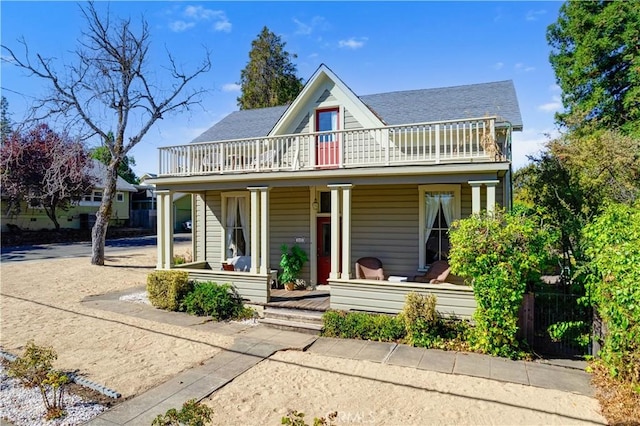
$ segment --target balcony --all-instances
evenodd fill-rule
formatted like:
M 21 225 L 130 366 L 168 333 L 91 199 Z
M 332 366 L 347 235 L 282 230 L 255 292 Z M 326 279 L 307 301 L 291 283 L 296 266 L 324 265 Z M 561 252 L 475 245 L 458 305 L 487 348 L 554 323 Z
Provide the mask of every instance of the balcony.
M 496 134 L 496 116 L 482 118 L 381 127 L 377 128 L 294 134 L 268 137 L 197 143 L 160 148 L 159 176 L 181 176 L 270 172 L 279 171 L 299 171 L 408 165 L 434 165 L 446 163 L 496 162 L 507 159 L 506 147 L 510 136 L 508 128 L 500 128 Z

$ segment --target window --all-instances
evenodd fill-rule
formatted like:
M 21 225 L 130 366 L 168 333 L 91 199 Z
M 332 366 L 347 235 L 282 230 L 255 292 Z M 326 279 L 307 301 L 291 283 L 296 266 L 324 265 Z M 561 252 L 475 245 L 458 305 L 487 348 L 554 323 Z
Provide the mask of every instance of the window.
M 103 192 L 99 190 L 94 190 L 89 194 L 87 194 L 83 196 L 80 202 L 80 205 L 89 206 L 97 205 L 97 204 L 101 203 L 103 194 Z
M 338 118 L 339 110 L 336 108 L 332 109 L 318 110 L 316 112 L 316 131 L 320 132 L 329 131 L 333 131 L 338 130 Z M 320 142 L 332 142 L 336 140 L 336 134 L 332 133 L 327 134 L 319 135 L 318 140 Z
M 229 258 L 240 256 L 246 256 L 250 255 L 250 241 L 249 218 L 249 212 L 248 210 L 249 204 L 247 195 L 227 195 L 223 194 L 224 221 L 225 227 L 224 251 L 223 260 Z
M 124 202 L 124 193 L 120 192 L 119 192 L 117 193 L 116 194 L 116 201 L 119 202 Z
M 460 185 L 424 185 L 419 187 L 420 197 L 420 230 L 419 263 L 420 269 L 424 269 L 430 264 L 437 260 L 447 260 L 450 246 L 448 232 L 451 223 L 460 218 Z

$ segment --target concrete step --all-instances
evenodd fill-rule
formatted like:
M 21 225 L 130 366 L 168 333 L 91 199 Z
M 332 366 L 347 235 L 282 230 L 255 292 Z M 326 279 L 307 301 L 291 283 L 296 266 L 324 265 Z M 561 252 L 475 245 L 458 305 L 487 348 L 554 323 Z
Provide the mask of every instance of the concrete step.
M 323 312 L 307 310 L 273 307 L 265 307 L 263 314 L 265 318 L 272 319 L 276 319 L 288 321 L 309 323 L 323 325 L 322 316 Z
M 266 317 L 259 320 L 260 323 L 265 325 L 271 327 L 283 330 L 287 330 L 316 335 L 319 335 L 323 327 L 322 323 L 315 323 L 295 321 L 288 319 L 284 319 L 270 318 Z

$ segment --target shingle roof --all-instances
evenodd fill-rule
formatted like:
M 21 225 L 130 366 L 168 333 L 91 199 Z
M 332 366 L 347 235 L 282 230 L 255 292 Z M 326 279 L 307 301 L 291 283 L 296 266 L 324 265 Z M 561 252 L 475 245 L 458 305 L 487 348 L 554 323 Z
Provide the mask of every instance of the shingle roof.
M 107 166 L 98 160 L 94 159 L 92 161 L 93 167 L 89 169 L 88 173 L 95 178 L 94 188 L 105 188 L 106 186 Z M 118 176 L 116 184 L 116 188 L 118 191 L 137 192 L 137 189 L 131 184 L 125 181 L 122 177 Z
M 392 92 L 360 96 L 360 100 L 388 125 L 396 125 L 425 122 L 440 121 L 489 116 L 498 116 L 500 121 L 507 121 L 516 129 L 522 129 L 522 120 L 514 86 L 511 80 L 504 81 L 438 88 Z M 230 114 L 196 138 L 191 142 L 200 142 L 259 137 L 267 135 L 286 110 L 287 106 L 236 111 Z
M 222 140 L 241 139 L 266 136 L 271 130 L 278 120 L 286 110 L 288 106 L 279 106 L 275 107 L 236 111 L 231 113 L 192 141 L 193 142 L 202 142 Z
M 362 96 L 359 98 L 373 110 L 389 125 L 396 125 L 425 122 L 452 120 L 464 118 L 475 118 L 495 115 L 508 122 L 514 127 L 519 128 L 523 126 L 514 86 L 512 81 L 500 81 L 496 82 L 440 88 L 394 92 Z

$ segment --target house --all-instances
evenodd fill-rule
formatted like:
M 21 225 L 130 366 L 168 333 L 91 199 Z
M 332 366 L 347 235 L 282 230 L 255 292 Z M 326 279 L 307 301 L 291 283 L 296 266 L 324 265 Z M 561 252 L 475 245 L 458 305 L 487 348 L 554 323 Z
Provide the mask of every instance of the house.
M 511 207 L 511 135 L 523 127 L 514 85 L 509 81 L 359 96 L 325 65 L 320 66 L 294 101 L 287 106 L 233 112 L 188 144 L 160 148 L 160 168 L 156 180 L 158 207 L 158 269 L 172 269 L 172 192 L 192 193 L 193 205 L 193 263 L 183 266 L 193 278 L 232 283 L 244 297 L 255 302 L 267 302 L 270 297 L 270 277 L 278 267 L 281 245 L 298 245 L 311 255 L 302 276 L 311 285 L 329 284 L 332 308 L 392 312 L 400 311 L 407 291 L 436 292 L 440 310 L 468 318 L 475 306 L 470 288 L 463 285 L 422 283 L 412 278 L 424 274 L 435 261 L 446 259 L 449 246 L 447 232 L 452 221 L 495 206 Z M 355 279 L 354 264 L 361 257 L 374 257 L 381 260 L 386 280 Z M 221 271 L 221 264 L 233 256 L 245 256 L 250 262 L 249 271 Z
M 132 194 L 130 218 L 130 226 L 138 228 L 157 229 L 157 214 L 156 205 L 155 186 L 146 182 L 147 180 L 155 178 L 156 174 L 145 174 L 140 179 L 140 184 L 134 185 L 138 192 Z M 185 222 L 191 221 L 191 206 L 192 208 L 191 194 L 179 193 L 172 193 L 173 213 L 173 228 L 174 232 L 181 232 L 188 231 L 185 227 Z
M 61 228 L 78 229 L 90 229 L 95 222 L 95 215 L 101 203 L 105 186 L 106 166 L 99 161 L 94 159 L 88 173 L 94 178 L 95 184 L 92 190 L 72 205 L 67 211 L 57 210 L 57 215 Z M 22 205 L 20 214 L 14 215 L 6 215 L 6 210 L 3 202 L 2 215 L 2 230 L 6 232 L 7 224 L 15 225 L 24 230 L 38 230 L 54 228 L 51 220 L 46 214 L 43 208 L 27 206 L 26 203 Z M 128 225 L 130 214 L 130 194 L 137 191 L 135 187 L 118 176 L 116 187 L 116 196 L 113 203 L 112 214 L 110 224 L 114 226 L 123 226 Z

